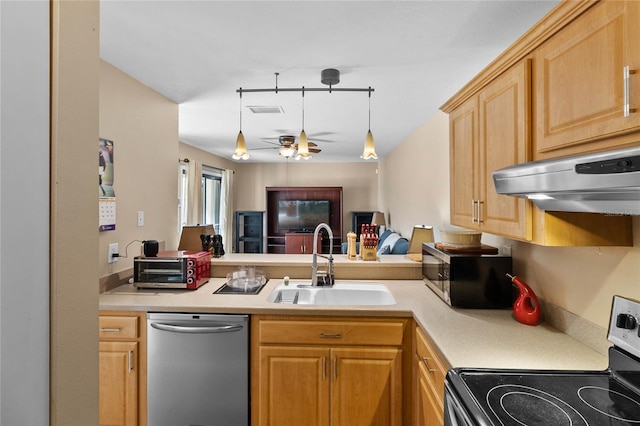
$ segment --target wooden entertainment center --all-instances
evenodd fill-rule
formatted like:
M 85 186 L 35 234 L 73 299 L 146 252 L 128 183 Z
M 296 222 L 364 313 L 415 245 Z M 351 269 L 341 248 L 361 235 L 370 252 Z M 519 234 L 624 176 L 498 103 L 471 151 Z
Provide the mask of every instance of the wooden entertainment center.
M 267 237 L 267 253 L 283 254 L 294 253 L 300 253 L 311 254 L 313 247 L 313 231 L 315 226 L 307 228 L 302 232 L 298 229 L 278 229 L 278 202 L 288 200 L 312 200 L 329 202 L 329 219 L 328 224 L 333 233 L 333 253 L 338 255 L 341 251 L 342 233 L 342 187 L 266 187 Z M 322 253 L 329 254 L 329 241 L 327 232 L 323 230 L 319 233 L 322 237 L 320 245 Z

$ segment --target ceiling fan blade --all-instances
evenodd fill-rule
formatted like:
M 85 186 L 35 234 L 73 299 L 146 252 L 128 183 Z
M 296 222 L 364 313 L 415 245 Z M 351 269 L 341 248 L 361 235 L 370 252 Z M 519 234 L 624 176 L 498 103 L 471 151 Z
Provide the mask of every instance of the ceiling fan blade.
M 319 138 L 313 137 L 308 137 L 309 140 L 311 140 L 319 142 L 331 143 L 335 143 L 337 142 L 336 140 L 326 139 Z
M 265 143 L 275 145 L 277 147 L 281 146 L 279 142 L 275 141 L 266 140 L 264 138 L 260 140 Z
M 309 141 L 308 142 L 308 146 L 311 147 L 317 147 L 318 145 L 316 143 Z M 295 143 L 293 146 L 294 149 L 298 149 L 298 143 Z
M 326 136 L 335 134 L 335 132 L 327 131 L 323 131 L 321 132 L 314 132 L 310 133 L 309 137 L 320 136 Z
M 321 151 L 321 149 L 311 148 L 309 148 L 309 152 L 314 153 L 320 153 Z

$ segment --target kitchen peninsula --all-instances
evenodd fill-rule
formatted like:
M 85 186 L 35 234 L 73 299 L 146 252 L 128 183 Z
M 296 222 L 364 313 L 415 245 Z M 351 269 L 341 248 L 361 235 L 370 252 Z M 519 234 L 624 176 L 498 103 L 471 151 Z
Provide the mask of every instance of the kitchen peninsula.
M 310 279 L 311 275 L 312 254 L 254 254 L 232 253 L 219 258 L 213 258 L 211 262 L 211 277 L 225 278 L 227 274 L 245 265 L 250 265 L 262 270 L 269 279 L 281 279 L 285 276 L 295 279 Z M 403 255 L 388 255 L 378 256 L 376 261 L 350 260 L 344 254 L 334 254 L 335 277 L 339 280 L 343 279 L 410 280 L 418 280 L 422 278 L 421 263 L 414 261 Z M 326 259 L 319 257 L 318 262 L 322 270 Z
M 196 290 L 137 289 L 131 284 L 121 285 L 100 295 L 101 324 L 116 319 L 134 321 L 141 333 L 138 339 L 141 369 L 137 377 L 139 387 L 137 410 L 141 424 L 146 424 L 145 370 L 146 336 L 146 313 L 241 314 L 251 316 L 251 347 L 250 366 L 253 424 L 258 424 L 272 413 L 280 413 L 279 404 L 284 399 L 290 401 L 289 389 L 279 387 L 271 368 L 297 369 L 314 375 L 314 366 L 327 361 L 312 361 L 310 357 L 326 360 L 327 354 L 332 354 L 332 369 L 341 369 L 342 385 L 354 390 L 331 402 L 332 406 L 349 405 L 348 395 L 375 396 L 370 384 L 362 388 L 359 368 L 366 366 L 367 378 L 379 383 L 388 383 L 396 390 L 374 404 L 374 412 L 396 415 L 394 424 L 408 425 L 415 413 L 439 417 L 442 412 L 444 376 L 449 367 L 560 369 L 602 370 L 607 366 L 607 356 L 545 323 L 532 327 L 517 322 L 509 309 L 489 310 L 454 309 L 447 305 L 427 287 L 421 277 L 421 263 L 412 261 L 401 255 L 385 255 L 376 261 L 348 260 L 345 255 L 337 255 L 335 261 L 336 283 L 347 280 L 356 284 L 374 281 L 383 283 L 392 294 L 395 305 L 311 305 L 272 303 L 268 297 L 287 275 L 294 280 L 310 280 L 311 255 L 229 254 L 212 260 L 212 278 Z M 266 273 L 270 279 L 258 294 L 215 294 L 226 282 L 226 274 L 244 265 L 253 266 Z M 425 359 L 440 359 L 433 372 L 434 393 L 426 397 L 422 386 L 418 391 L 418 377 Z M 343 357 L 350 360 L 349 365 L 333 366 Z M 439 401 L 434 405 L 429 400 L 434 397 Z M 308 392 L 316 388 L 309 384 Z M 328 414 L 320 409 L 320 416 Z

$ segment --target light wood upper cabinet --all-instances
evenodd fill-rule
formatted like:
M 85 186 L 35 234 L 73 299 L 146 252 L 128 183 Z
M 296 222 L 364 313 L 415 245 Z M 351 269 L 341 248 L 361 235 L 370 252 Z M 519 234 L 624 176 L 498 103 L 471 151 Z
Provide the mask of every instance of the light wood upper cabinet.
M 535 143 L 535 159 L 541 159 L 613 148 L 623 144 L 628 140 L 614 137 L 640 131 L 640 1 L 603 1 L 596 4 L 573 21 L 534 51 L 534 73 L 536 84 L 535 112 L 536 116 Z M 628 96 L 625 92 L 623 69 L 626 65 L 633 73 L 628 78 Z M 638 109 L 625 117 L 622 110 L 626 99 L 631 109 Z
M 410 406 L 410 399 L 405 396 L 410 390 L 410 380 L 405 380 L 405 375 L 410 378 L 410 369 L 404 365 L 409 362 L 409 352 L 404 350 L 405 334 L 409 333 L 408 320 L 398 319 L 339 318 L 252 316 L 251 373 L 252 424 L 273 426 L 306 424 L 321 426 L 343 426 L 374 425 L 387 426 L 409 424 L 410 416 L 402 415 Z
M 477 182 L 479 171 L 477 158 L 478 142 L 478 102 L 477 97 L 472 97 L 449 115 L 450 126 L 450 182 L 451 222 L 463 226 L 476 228 L 475 219 L 475 201 L 478 196 Z
M 527 216 L 531 213 L 526 200 L 497 194 L 493 183 L 492 172 L 501 168 L 527 161 L 530 148 L 529 138 L 530 96 L 530 62 L 526 60 L 516 65 L 492 82 L 478 94 L 465 102 L 450 115 L 451 169 L 451 222 L 457 225 L 520 239 L 531 239 L 531 230 Z
M 578 2 L 562 2 L 441 107 L 450 116 L 450 159 L 451 223 L 501 236 L 548 246 L 632 246 L 631 216 L 607 216 L 602 214 L 540 211 L 528 200 L 496 194 L 491 172 L 512 165 L 529 161 L 635 145 L 640 137 L 640 2 L 583 0 Z M 630 109 L 635 110 L 627 117 L 623 117 L 624 90 L 623 69 L 627 65 L 633 72 L 628 81 Z

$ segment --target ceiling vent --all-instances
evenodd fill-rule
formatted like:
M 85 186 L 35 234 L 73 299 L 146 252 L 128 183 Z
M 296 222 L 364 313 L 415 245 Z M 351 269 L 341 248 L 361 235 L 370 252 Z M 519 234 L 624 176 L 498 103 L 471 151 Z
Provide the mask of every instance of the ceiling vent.
M 258 114 L 280 114 L 284 113 L 283 107 L 279 106 L 247 106 L 247 108 L 251 110 L 253 113 Z

